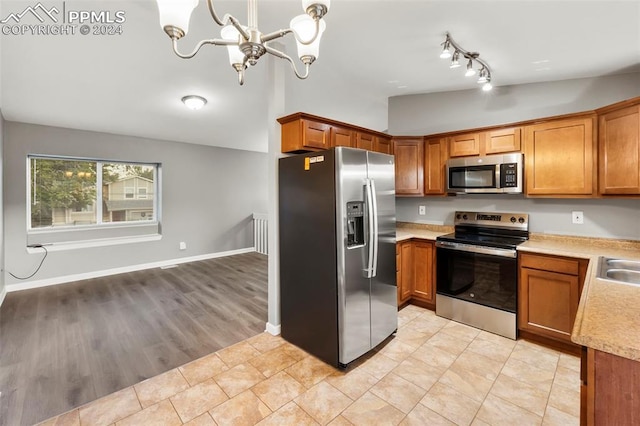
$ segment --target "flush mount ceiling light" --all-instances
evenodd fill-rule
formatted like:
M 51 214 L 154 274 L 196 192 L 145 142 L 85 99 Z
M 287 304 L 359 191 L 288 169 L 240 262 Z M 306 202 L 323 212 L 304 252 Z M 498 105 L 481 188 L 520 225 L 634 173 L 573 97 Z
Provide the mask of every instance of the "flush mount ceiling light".
M 483 84 L 482 88 L 484 91 L 488 91 L 492 89 L 491 80 L 491 71 L 487 63 L 479 58 L 480 54 L 476 52 L 469 52 L 464 49 L 452 39 L 449 33 L 447 31 L 445 40 L 442 44 L 443 50 L 439 57 L 445 59 L 452 58 L 450 68 L 457 68 L 460 66 L 459 59 L 460 54 L 466 59 L 468 59 L 465 75 L 467 77 L 475 75 L 476 71 L 473 66 L 473 62 L 477 62 L 480 66 L 479 72 L 478 84 Z M 450 52 L 453 47 L 453 54 Z
M 207 102 L 207 100 L 203 97 L 195 95 L 187 95 L 189 96 L 184 96 L 181 100 L 189 109 L 194 110 L 198 110 L 204 107 L 204 106 Z
M 262 55 L 268 53 L 289 62 L 295 75 L 300 79 L 307 79 L 311 64 L 318 58 L 320 40 L 326 26 L 323 16 L 328 12 L 331 0 L 302 0 L 302 6 L 305 14 L 294 17 L 290 22 L 290 28 L 263 34 L 258 30 L 257 15 L 257 0 L 248 0 L 248 26 L 243 25 L 233 16 L 225 14 L 221 20 L 214 8 L 212 0 L 207 0 L 208 8 L 215 23 L 222 27 L 220 39 L 209 39 L 201 40 L 190 54 L 179 53 L 176 42 L 187 34 L 191 14 L 200 0 L 157 0 L 160 16 L 160 25 L 171 39 L 173 51 L 178 56 L 185 59 L 193 58 L 204 44 L 227 46 L 230 64 L 237 72 L 240 85 L 244 84 L 244 72 L 248 64 L 254 66 Z M 290 33 L 295 37 L 299 57 L 305 68 L 304 74 L 298 71 L 292 58 L 267 44 Z

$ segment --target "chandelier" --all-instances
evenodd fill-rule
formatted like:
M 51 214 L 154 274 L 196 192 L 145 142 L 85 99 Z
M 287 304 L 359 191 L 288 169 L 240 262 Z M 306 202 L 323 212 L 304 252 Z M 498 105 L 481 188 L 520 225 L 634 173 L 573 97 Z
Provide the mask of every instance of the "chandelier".
M 489 92 L 492 88 L 491 81 L 491 71 L 487 63 L 479 58 L 480 54 L 476 52 L 468 52 L 453 40 L 449 33 L 447 31 L 445 40 L 442 44 L 443 48 L 440 58 L 446 59 L 451 58 L 450 68 L 453 69 L 460 67 L 460 54 L 468 61 L 465 74 L 466 77 L 474 76 L 477 72 L 474 68 L 473 61 L 477 62 L 480 66 L 477 83 L 479 84 L 483 84 L 482 89 Z M 453 53 L 450 51 L 453 47 Z
M 268 53 L 289 62 L 295 75 L 300 79 L 306 79 L 309 74 L 310 66 L 318 58 L 320 40 L 326 26 L 323 16 L 328 12 L 331 0 L 302 0 L 302 6 L 305 13 L 295 17 L 290 22 L 290 28 L 282 29 L 266 34 L 261 33 L 258 28 L 257 0 L 248 0 L 248 25 L 242 25 L 233 15 L 225 14 L 221 20 L 214 8 L 212 0 L 207 0 L 209 12 L 215 23 L 222 27 L 219 38 L 200 40 L 191 53 L 185 54 L 179 52 L 177 42 L 187 34 L 191 15 L 200 0 L 157 0 L 160 18 L 160 25 L 171 40 L 174 53 L 181 58 L 186 59 L 194 57 L 205 44 L 227 46 L 231 66 L 237 71 L 239 84 L 244 84 L 244 72 L 248 64 L 254 66 L 260 57 Z M 304 73 L 299 72 L 292 58 L 283 52 L 272 47 L 268 43 L 291 33 L 296 39 L 298 56 L 304 67 Z

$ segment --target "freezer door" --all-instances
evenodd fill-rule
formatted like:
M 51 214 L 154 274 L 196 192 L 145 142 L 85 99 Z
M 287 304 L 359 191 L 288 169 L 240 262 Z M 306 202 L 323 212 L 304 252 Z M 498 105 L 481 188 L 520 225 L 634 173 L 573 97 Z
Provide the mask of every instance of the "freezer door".
M 349 241 L 348 209 L 360 205 L 365 206 L 365 189 L 367 173 L 366 151 L 340 147 L 335 149 L 336 173 L 336 210 L 338 301 L 339 353 L 339 363 L 347 364 L 367 352 L 371 349 L 370 328 L 370 281 L 367 277 L 368 253 L 371 242 L 367 229 L 369 228 L 367 207 L 364 207 L 364 244 L 354 244 Z
M 367 152 L 368 160 L 368 179 L 375 190 L 374 197 L 374 204 L 376 208 L 377 235 L 377 256 L 373 262 L 374 269 L 371 280 L 371 342 L 373 348 L 393 333 L 397 328 L 397 297 L 396 274 L 396 225 L 395 202 L 395 173 L 393 156 L 381 153 Z

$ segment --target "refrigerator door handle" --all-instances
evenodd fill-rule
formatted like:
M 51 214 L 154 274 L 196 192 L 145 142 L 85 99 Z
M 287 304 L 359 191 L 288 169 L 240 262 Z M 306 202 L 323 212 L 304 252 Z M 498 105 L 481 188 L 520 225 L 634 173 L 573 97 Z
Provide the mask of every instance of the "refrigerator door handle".
M 378 227 L 378 219 L 377 196 L 375 182 L 373 179 L 370 179 L 370 186 L 372 205 L 373 232 L 371 238 L 372 238 L 373 254 L 372 268 L 371 273 L 371 277 L 375 277 L 377 275 L 378 255 L 379 232 Z
M 365 184 L 365 189 L 366 207 L 367 215 L 368 233 L 367 237 L 368 251 L 367 266 L 365 270 L 365 277 L 368 278 L 376 277 L 377 268 L 378 238 L 377 204 L 375 194 L 375 185 L 372 179 L 366 179 Z

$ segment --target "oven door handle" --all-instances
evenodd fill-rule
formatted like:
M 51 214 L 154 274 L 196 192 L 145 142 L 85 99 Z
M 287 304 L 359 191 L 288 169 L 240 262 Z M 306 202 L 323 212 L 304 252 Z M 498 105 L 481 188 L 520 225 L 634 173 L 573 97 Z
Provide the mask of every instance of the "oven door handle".
M 443 241 L 436 241 L 436 247 L 452 250 L 498 256 L 512 258 L 517 258 L 517 251 L 514 249 L 505 249 L 481 246 L 451 242 Z

